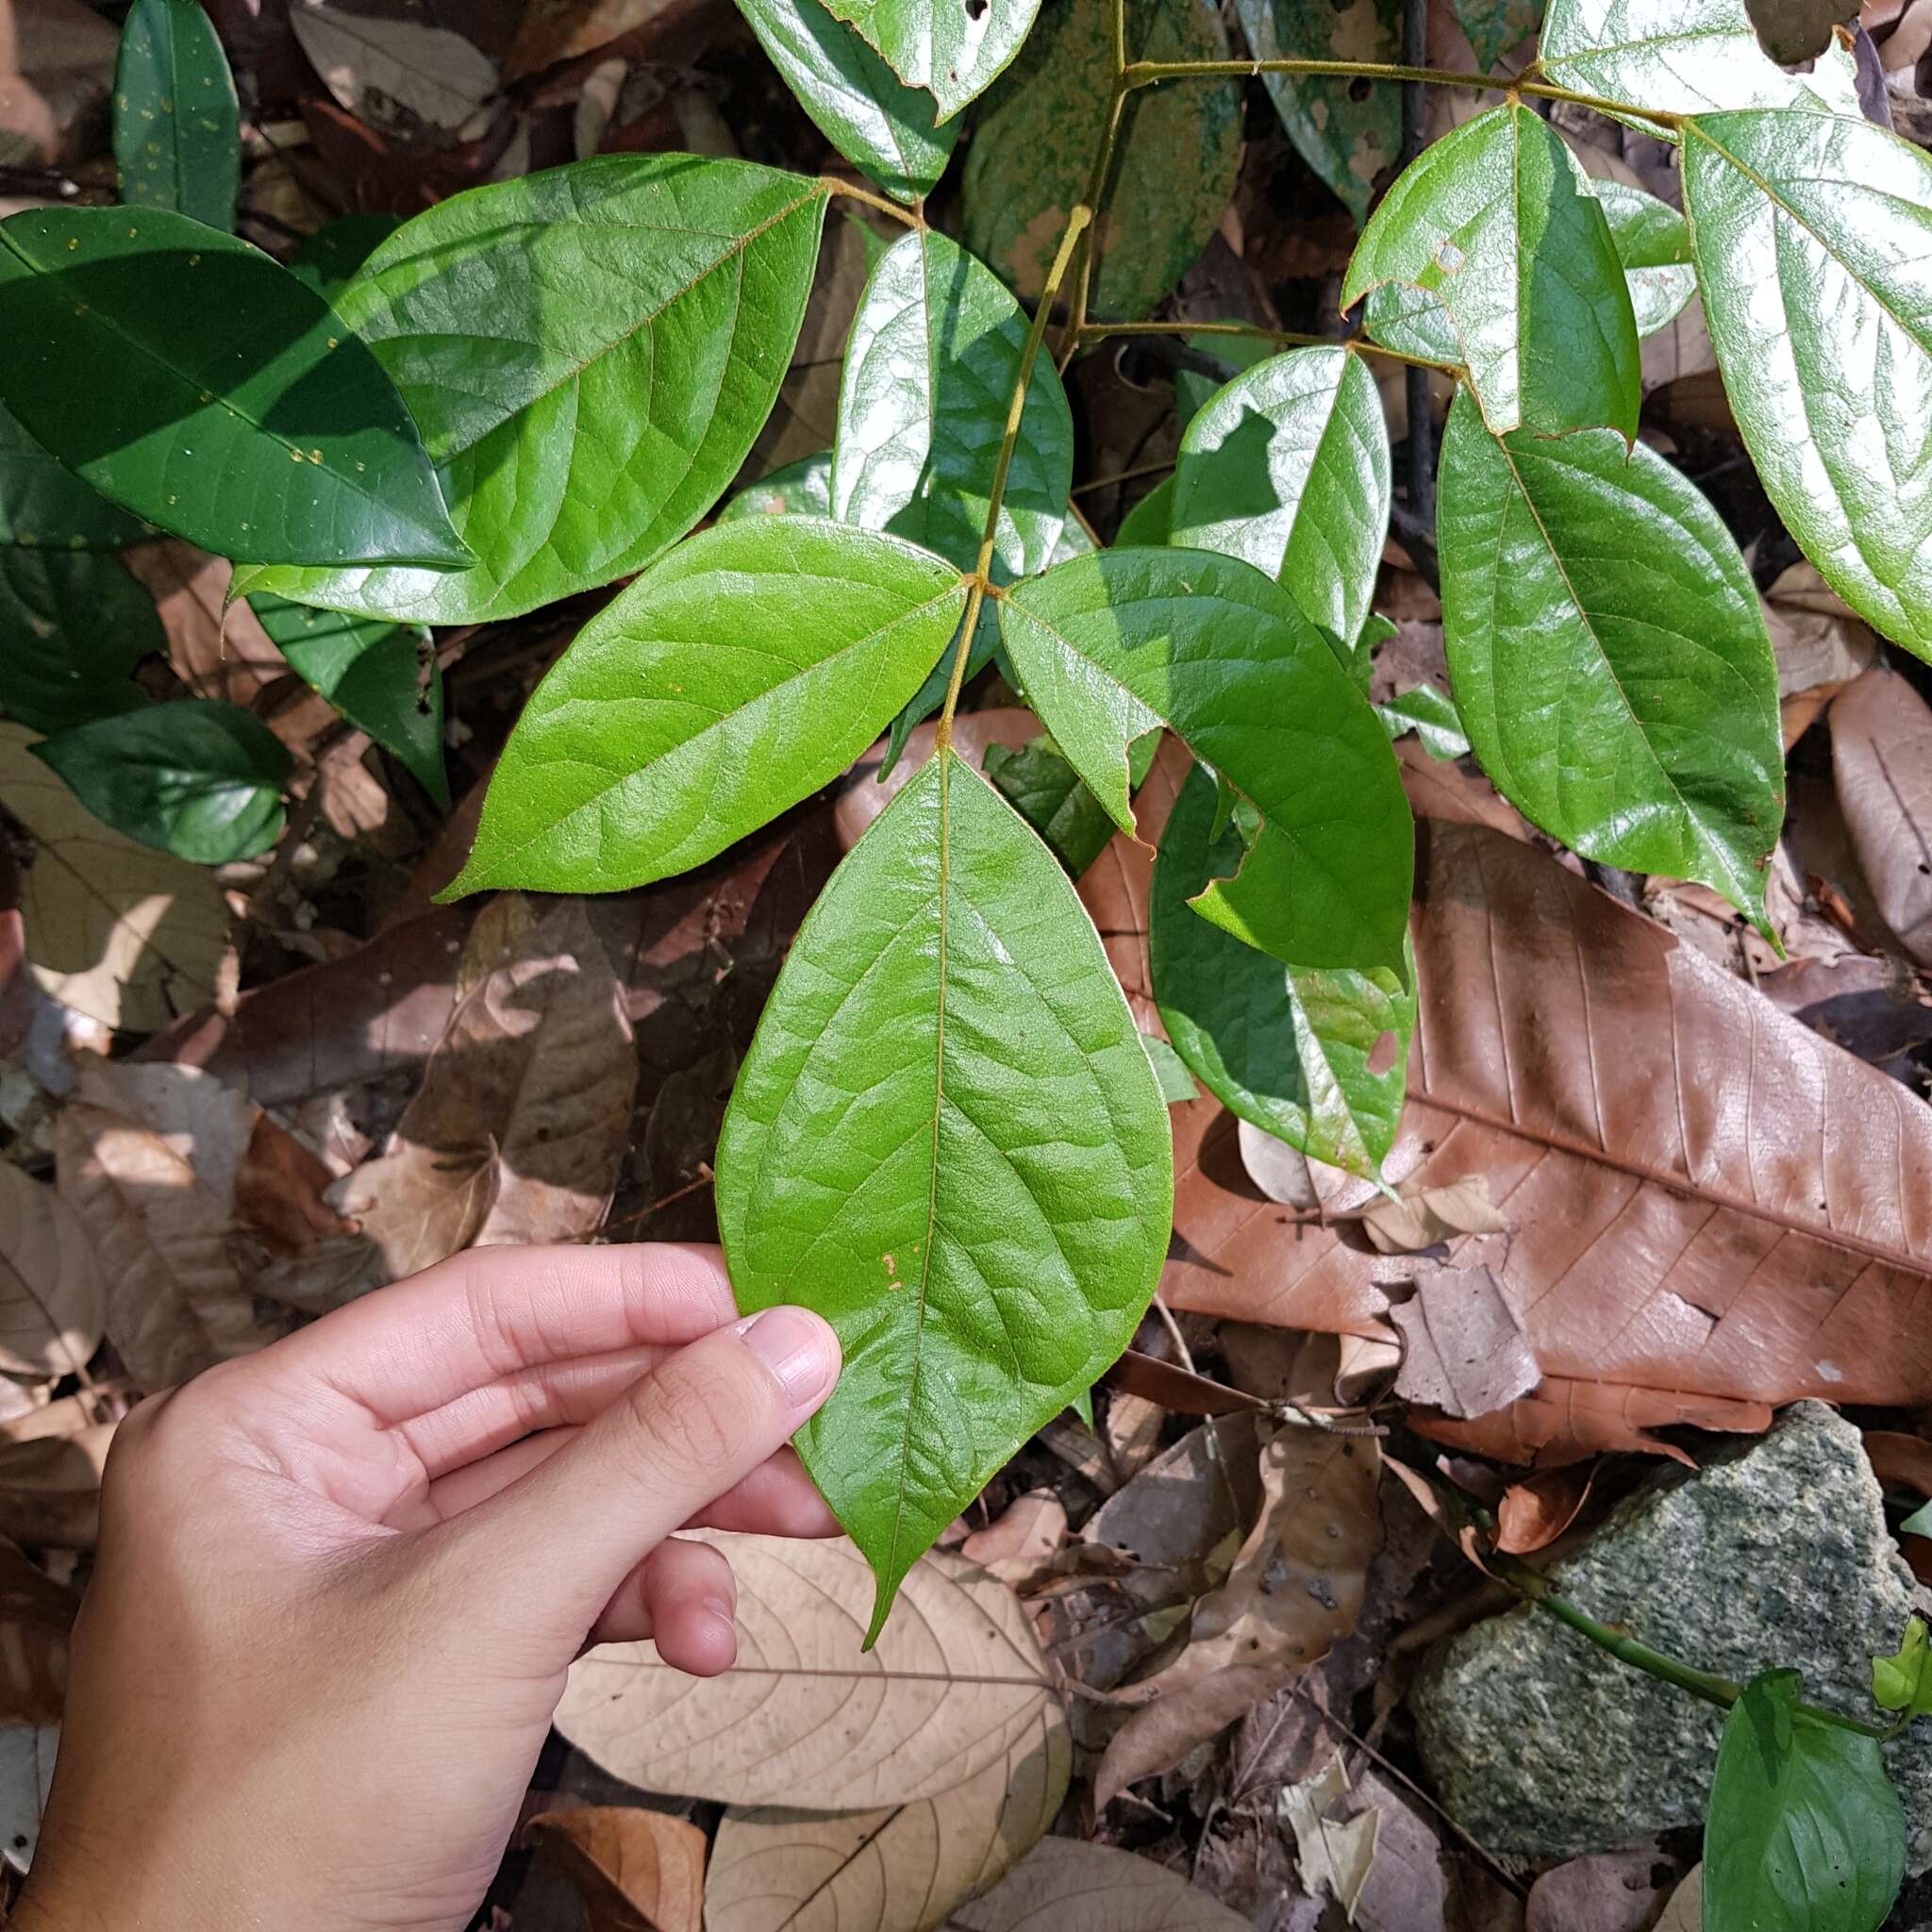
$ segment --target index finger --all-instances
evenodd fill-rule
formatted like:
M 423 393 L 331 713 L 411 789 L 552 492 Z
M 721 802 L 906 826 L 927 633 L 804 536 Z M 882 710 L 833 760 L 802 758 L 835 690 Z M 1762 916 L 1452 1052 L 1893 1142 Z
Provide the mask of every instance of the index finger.
M 721 1249 L 711 1244 L 626 1243 L 608 1246 L 489 1247 L 463 1252 L 405 1281 L 373 1291 L 279 1342 L 269 1353 L 278 1369 L 317 1382 L 362 1407 L 380 1426 L 394 1426 L 525 1368 L 637 1345 L 682 1346 L 738 1317 Z

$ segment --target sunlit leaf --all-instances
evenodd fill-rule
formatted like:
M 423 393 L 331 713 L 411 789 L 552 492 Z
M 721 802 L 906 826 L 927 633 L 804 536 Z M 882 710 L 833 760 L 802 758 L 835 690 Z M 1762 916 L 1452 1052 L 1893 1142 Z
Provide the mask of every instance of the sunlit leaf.
M 962 0 L 824 0 L 833 17 L 850 23 L 908 88 L 925 89 L 937 99 L 940 118 L 949 119 L 987 88 L 1014 58 L 1032 27 L 1040 0 L 977 0 L 976 7 Z

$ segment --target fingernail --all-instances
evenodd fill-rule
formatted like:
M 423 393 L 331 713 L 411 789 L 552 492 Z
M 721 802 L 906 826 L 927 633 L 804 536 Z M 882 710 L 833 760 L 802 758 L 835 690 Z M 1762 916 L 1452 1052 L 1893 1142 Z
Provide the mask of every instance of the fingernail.
M 777 1378 L 791 1405 L 802 1407 L 816 1401 L 828 1390 L 836 1376 L 839 1359 L 837 1340 L 827 1323 L 805 1309 L 780 1306 L 758 1314 L 743 1330 L 743 1341 Z

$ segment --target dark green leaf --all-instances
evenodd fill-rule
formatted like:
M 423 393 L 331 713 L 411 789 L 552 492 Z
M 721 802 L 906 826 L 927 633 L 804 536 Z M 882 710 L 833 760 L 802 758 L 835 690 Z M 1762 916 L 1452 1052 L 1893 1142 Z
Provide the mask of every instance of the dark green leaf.
M 998 744 L 989 745 L 983 762 L 987 777 L 1054 852 L 1072 879 L 1081 878 L 1111 840 L 1115 829 L 1108 811 L 1051 741 L 1042 736 L 1017 749 Z M 1137 789 L 1143 782 L 1161 741 L 1157 731 L 1139 740 L 1129 750 L 1129 782 Z
M 1197 357 L 1214 363 L 1222 370 L 1219 381 L 1194 368 L 1177 368 L 1174 377 L 1176 426 L 1183 432 L 1218 389 L 1246 370 L 1278 353 L 1275 346 L 1264 337 L 1191 332 L 1182 339 L 1188 350 Z
M 1909 1719 L 1932 1713 L 1932 1644 L 1925 1621 L 1916 1614 L 1908 1619 L 1899 1651 L 1891 1657 L 1875 1657 L 1872 1659 L 1874 1701 L 1886 1710 L 1906 1713 Z
M 1632 870 L 1706 882 L 1762 924 L 1765 869 L 1781 824 L 1784 787 L 1776 667 L 1751 576 L 1725 527 L 1694 487 L 1641 442 L 1627 449 L 1616 431 L 1585 432 L 1552 441 L 1520 432 L 1499 442 L 1464 392 L 1453 408 L 1441 458 L 1439 532 L 1445 648 L 1458 715 L 1486 774 L 1529 819 L 1582 855 Z
M 1283 590 L 1247 564 L 1208 552 L 1159 549 L 1117 549 L 1060 565 L 1014 588 L 1002 604 L 1002 631 L 1031 704 L 1066 756 L 1123 829 L 1132 831 L 1127 746 L 1156 725 L 1168 724 L 1255 808 L 1262 822 L 1237 874 L 1212 883 L 1191 902 L 1208 919 L 1278 958 L 1304 967 L 1403 968 L 1413 856 L 1412 827 L 1391 748 L 1383 728 L 1337 657 Z
M 401 225 L 400 218 L 387 214 L 351 213 L 336 219 L 307 239 L 289 262 L 290 271 L 332 304 L 374 252 L 391 238 Z
M 719 523 L 761 514 L 831 515 L 831 452 L 822 451 L 777 469 L 734 494 L 718 513 Z
M 288 751 L 254 714 L 226 701 L 194 700 L 145 706 L 62 731 L 32 747 L 96 817 L 131 838 L 196 863 L 218 864 L 254 857 L 273 845 L 284 824 L 281 792 L 291 768 Z
M 1378 185 L 1395 167 L 1401 142 L 1401 96 L 1396 86 L 1345 78 L 1269 74 L 1263 81 L 1291 139 L 1307 163 L 1347 207 L 1358 225 L 1365 221 Z M 1402 58 L 1402 0 L 1239 0 L 1235 8 L 1254 58 L 1335 59 L 1391 64 Z
M 852 25 L 907 87 L 927 90 L 936 100 L 940 118 L 948 120 L 987 88 L 1013 59 L 1033 25 L 1040 0 L 979 0 L 976 10 L 963 0 L 824 0 L 832 15 Z
M 1479 66 L 1486 72 L 1492 68 L 1500 56 L 1511 50 L 1541 27 L 1544 10 L 1543 0 L 1455 0 L 1455 15 L 1469 42 Z
M 110 504 L 49 454 L 9 411 L 0 407 L 0 544 L 65 549 L 118 549 L 153 533 L 147 525 Z
M 922 229 L 907 234 L 884 256 L 868 283 L 853 325 L 841 391 L 832 481 L 833 511 L 845 521 L 906 537 L 969 571 L 976 563 L 1010 397 L 1016 385 L 1028 324 L 1011 295 L 988 270 L 939 233 Z M 1002 581 L 1043 569 L 1066 522 L 1074 432 L 1068 404 L 1050 358 L 1040 357 L 1035 365 L 1001 507 L 995 542 L 996 574 Z
M 445 897 L 502 885 L 568 892 L 622 890 L 687 869 L 712 856 L 840 774 L 883 728 L 955 632 L 967 595 L 958 572 L 904 542 L 819 518 L 751 518 L 717 525 L 665 556 L 581 631 L 529 700 L 494 771 L 471 859 Z
M 1762 51 L 1742 0 L 1549 0 L 1540 42 L 1541 62 L 1549 79 L 1578 92 L 1668 112 L 1687 113 L 1760 106 L 1790 106 L 1857 116 L 1856 69 L 1848 50 L 1834 42 L 1807 75 L 1787 75 Z
M 143 657 L 168 648 L 165 634 L 149 594 L 113 554 L 92 550 L 53 550 L 15 545 L 0 547 L 0 708 L 35 731 L 51 733 L 145 704 L 148 698 L 127 679 Z
M 1922 151 L 1868 124 L 1795 111 L 1760 111 L 1699 118 L 1683 130 L 1685 197 L 1709 333 L 1736 418 L 1764 487 L 1792 534 L 1833 589 L 1879 630 L 1923 657 L 1932 657 L 1932 162 Z
M 1122 520 L 1116 535 L 1115 547 L 1155 547 L 1166 544 L 1171 537 L 1174 479 L 1170 476 L 1162 479 L 1129 509 Z
M 1412 966 L 1406 968 L 1407 986 L 1391 972 L 1305 971 L 1286 967 L 1198 917 L 1190 903 L 1208 882 L 1235 869 L 1241 858 L 1241 835 L 1232 824 L 1216 833 L 1216 782 L 1197 764 L 1189 774 L 1163 834 L 1154 873 L 1149 939 L 1153 989 L 1169 1038 L 1187 1065 L 1232 1112 L 1311 1156 L 1358 1174 L 1374 1175 L 1393 1139 L 1403 1106 L 1409 1041 L 1417 1016 Z
M 1347 655 L 1369 612 L 1390 517 L 1391 488 L 1390 450 L 1379 393 L 1365 362 L 1347 350 L 1309 348 L 1276 356 L 1224 387 L 1191 422 L 1181 442 L 1174 481 L 1171 543 L 1237 556 L 1283 584 L 1307 616 Z
M 1578 184 L 1576 172 L 1559 138 L 1536 113 L 1520 104 L 1489 110 L 1426 149 L 1396 182 L 1365 228 L 1346 277 L 1341 304 L 1347 308 L 1379 284 L 1395 282 L 1418 288 L 1442 304 L 1490 426 L 1500 434 L 1523 425 L 1549 437 L 1581 427 L 1612 426 L 1635 436 L 1640 401 L 1638 341 L 1627 287 L 1602 208 Z
M 1424 750 L 1434 758 L 1446 761 L 1469 755 L 1471 745 L 1453 700 L 1431 685 L 1422 684 L 1402 692 L 1374 707 L 1393 741 L 1413 728 Z
M 874 1638 L 908 1569 L 1030 1435 L 1074 1400 L 1122 1353 L 1152 1295 L 1166 1250 L 1172 1208 L 1172 1140 L 1165 1101 L 1094 928 L 1053 856 L 979 776 L 949 751 L 939 754 L 883 812 L 848 856 L 800 930 L 739 1077 L 718 1146 L 718 1220 L 741 1308 L 802 1302 L 831 1319 L 844 1346 L 844 1368 L 833 1397 L 796 1439 L 809 1472 L 879 1577 Z
M 1170 1106 L 1192 1102 L 1200 1097 L 1200 1090 L 1186 1064 L 1169 1042 L 1156 1035 L 1143 1032 L 1141 1038 L 1163 1098 Z M 1091 1428 L 1092 1424 L 1091 1412 L 1082 1417 Z
M 1903 1882 L 1906 1820 L 1874 1740 L 1799 1715 L 1802 1680 L 1795 1670 L 1764 1672 L 1747 1685 L 1724 1727 L 1705 1832 L 1703 1905 L 1705 1932 L 1877 1932 Z
M 8 351 L 0 361 L 0 395 L 39 442 L 104 495 L 158 526 L 229 558 L 319 563 L 392 558 L 448 563 L 465 560 L 415 426 L 378 362 L 315 292 L 252 246 L 164 209 L 32 208 L 0 222 L 0 314 Z
M 1043 13 L 1020 59 L 974 116 L 974 132 L 961 174 L 961 226 L 964 244 L 1030 303 L 1038 298 L 1070 209 L 1081 200 L 1111 100 L 1110 0 L 1058 0 Z M 1121 319 L 1144 316 L 1174 287 L 1211 238 L 1232 197 L 1241 149 L 1241 92 L 1233 82 L 1191 80 L 1133 92 L 1125 106 L 1107 196 L 1091 296 L 1093 312 Z M 1195 0 L 1126 0 L 1127 42 L 1136 58 L 1158 60 L 1226 59 L 1229 48 L 1217 10 Z
M 234 80 L 214 26 L 198 0 L 135 0 L 125 23 L 115 77 L 113 142 L 125 204 L 170 209 L 225 231 L 234 226 L 240 167 L 239 108 Z
M 638 570 L 687 532 L 731 481 L 771 409 L 791 356 L 811 283 L 826 194 L 816 182 L 746 163 L 675 155 L 608 156 L 466 192 L 415 218 L 373 255 L 341 299 L 343 317 L 369 341 L 422 423 L 456 519 L 477 558 L 465 572 L 263 572 L 238 588 L 406 622 L 458 623 L 508 617 Z
M 768 55 L 818 127 L 846 158 L 890 193 L 908 202 L 917 202 L 938 182 L 949 159 L 961 125 L 957 118 L 936 127 L 936 96 L 922 87 L 907 87 L 861 34 L 830 14 L 819 0 L 739 0 L 740 8 Z
M 262 593 L 249 600 L 256 615 L 294 671 L 354 724 L 403 762 L 445 810 L 450 802 L 442 751 L 443 700 L 441 678 L 427 629 L 313 608 Z

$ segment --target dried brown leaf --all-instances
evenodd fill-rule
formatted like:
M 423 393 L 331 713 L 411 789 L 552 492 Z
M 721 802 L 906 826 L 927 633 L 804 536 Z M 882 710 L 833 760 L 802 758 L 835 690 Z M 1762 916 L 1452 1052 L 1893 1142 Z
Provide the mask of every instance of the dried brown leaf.
M 1843 819 L 1861 871 L 1881 913 L 1909 957 L 1921 966 L 1932 965 L 1932 712 L 1901 675 L 1880 666 L 1865 673 L 1833 702 L 1830 714 L 1834 776 Z
M 412 122 L 445 131 L 458 129 L 498 89 L 495 64 L 463 36 L 399 10 L 384 11 L 366 3 L 353 9 L 326 4 L 326 0 L 303 0 L 289 10 L 291 27 L 326 87 L 343 109 L 375 126 L 408 129 Z
M 1895 1493 L 1932 1498 L 1932 1441 L 1899 1431 L 1864 1430 L 1863 1443 L 1874 1473 L 1882 1487 Z
M 1303 1885 L 1311 1894 L 1325 1891 L 1336 1900 L 1352 1924 L 1374 1866 L 1380 1814 L 1373 1807 L 1344 1811 L 1350 1795 L 1348 1777 L 1339 1753 L 1310 1777 L 1289 1785 L 1279 1793 L 1279 1816 L 1294 1838 Z
M 0 1535 L 27 1545 L 91 1549 L 97 1539 L 99 1483 L 116 1424 L 92 1424 L 71 1434 L 0 1442 Z
M 1398 1199 L 1376 1198 L 1360 1215 L 1365 1234 L 1379 1252 L 1391 1255 L 1419 1253 L 1462 1235 L 1507 1232 L 1509 1224 L 1492 1204 L 1485 1175 L 1474 1174 L 1443 1186 L 1405 1186 Z
M 250 1138 L 235 1174 L 232 1202 L 237 1222 L 258 1234 L 271 1253 L 286 1257 L 306 1255 L 325 1239 L 353 1232 L 324 1197 L 336 1177 L 319 1157 L 281 1127 L 269 1114 L 257 1108 Z
M 859 1650 L 870 1621 L 874 1579 L 851 1544 L 696 1532 L 728 1551 L 739 1584 L 739 1662 L 724 1677 L 695 1681 L 663 1664 L 649 1643 L 606 1646 L 577 1660 L 556 1717 L 558 1730 L 608 1771 L 646 1789 L 745 1805 L 786 1804 L 808 1792 L 825 1809 L 856 1809 L 934 1798 L 1005 1758 L 1017 1741 L 1031 1737 L 1057 1692 L 1025 1612 L 1011 1591 L 957 1557 L 931 1553 L 917 1565 L 902 1589 L 902 1607 L 870 1653 Z M 828 1730 L 849 1740 L 835 1757 L 824 1750 Z
M 656 32 L 690 31 L 690 16 L 701 10 L 686 0 L 531 0 L 505 62 L 505 78 L 514 80 L 574 58 L 597 51 L 624 36 L 645 45 Z
M 1545 1547 L 1562 1534 L 1575 1519 L 1588 1495 L 1591 1478 L 1572 1466 L 1541 1472 L 1508 1487 L 1497 1506 L 1497 1546 L 1507 1554 L 1527 1554 Z
M 13 1542 L 0 1540 L 0 1725 L 58 1724 L 63 1706 L 67 1677 L 68 1638 L 80 1599 L 74 1591 L 55 1583 Z
M 1201 1417 L 1274 1413 L 1274 1405 L 1243 1391 L 1129 1348 L 1111 1367 L 1105 1378 L 1110 1390 L 1133 1394 L 1169 1412 Z
M 957 1909 L 942 1924 L 954 1932 L 1033 1932 L 1049 1925 L 1057 1932 L 1251 1932 L 1250 1922 L 1160 1865 L 1115 1848 L 1050 1837 L 1041 1841 L 1003 1882 L 979 1900 Z
M 11 1165 L 0 1165 L 0 1369 L 9 1374 L 52 1378 L 82 1371 L 100 1341 L 104 1329 L 106 1291 L 83 1225 L 56 1190 L 34 1181 Z
M 1653 1841 L 1640 1846 L 1571 1859 L 1540 1876 L 1529 1891 L 1525 1911 L 1525 1932 L 1650 1932 L 1673 1888 L 1674 1864 Z
M 1391 1309 L 1391 1320 L 1406 1338 L 1406 1351 L 1394 1384 L 1395 1393 L 1459 1418 L 1472 1419 L 1491 1413 L 1535 1389 L 1541 1377 L 1537 1361 L 1517 1313 L 1486 1266 L 1456 1269 L 1422 1263 L 1418 1268 L 1415 1297 Z
M 525 1826 L 526 1841 L 572 1884 L 583 1907 L 585 1932 L 700 1932 L 704 1905 L 706 1841 L 704 1833 L 690 1821 L 643 1807 L 585 1807 L 538 1814 Z
M 1602 1448 L 1659 1447 L 1645 1432 L 1676 1422 L 1709 1427 L 1763 1427 L 1771 1406 L 1804 1397 L 1918 1407 L 1932 1400 L 1932 1336 L 1911 1318 L 1932 1269 L 1932 1110 L 1887 1076 L 1840 1052 L 1645 920 L 1526 846 L 1472 826 L 1424 824 L 1415 935 L 1421 1002 L 1403 1137 L 1425 1151 L 1413 1179 L 1426 1188 L 1482 1174 L 1513 1233 L 1491 1272 L 1523 1323 L 1544 1379 L 1537 1393 L 1479 1424 L 1431 1424 L 1441 1438 L 1481 1452 L 1561 1462 Z M 1201 1101 L 1176 1108 L 1176 1242 L 1162 1290 L 1171 1306 L 1289 1326 L 1379 1336 L 1387 1309 L 1374 1257 L 1351 1230 L 1295 1224 L 1241 1174 L 1230 1118 Z
M 1051 1490 L 1034 1491 L 1015 1499 L 995 1522 L 965 1538 L 958 1554 L 1020 1592 L 1048 1573 L 1051 1560 L 1066 1540 L 1068 1522 L 1065 1507 Z

